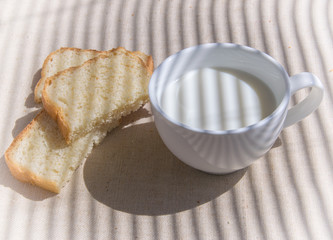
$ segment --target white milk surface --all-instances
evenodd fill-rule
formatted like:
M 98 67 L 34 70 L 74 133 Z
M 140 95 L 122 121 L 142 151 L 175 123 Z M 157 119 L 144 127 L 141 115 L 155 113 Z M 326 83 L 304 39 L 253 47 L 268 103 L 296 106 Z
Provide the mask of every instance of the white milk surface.
M 271 114 L 274 110 L 276 106 L 274 96 L 270 89 L 259 79 L 247 73 L 232 69 L 216 68 L 203 68 L 188 72 L 178 79 L 168 84 L 162 96 L 161 105 L 163 111 L 173 119 L 186 125 L 196 128 L 208 130 L 230 130 L 248 126 L 257 122 Z

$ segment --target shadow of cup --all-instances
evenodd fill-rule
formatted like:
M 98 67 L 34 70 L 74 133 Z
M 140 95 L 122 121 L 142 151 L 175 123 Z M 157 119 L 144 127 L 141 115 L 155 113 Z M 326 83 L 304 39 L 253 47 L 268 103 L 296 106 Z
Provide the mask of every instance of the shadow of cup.
M 159 136 L 153 122 L 135 125 L 124 128 L 118 128 L 112 131 L 106 138 L 100 146 L 96 147 L 84 165 L 84 180 L 87 188 L 94 199 L 116 210 L 139 215 L 162 215 L 175 213 L 190 209 L 210 201 L 218 197 L 230 189 L 242 178 L 246 171 L 245 169 L 226 175 L 212 175 L 194 169 L 184 164 L 173 155 L 165 146 Z

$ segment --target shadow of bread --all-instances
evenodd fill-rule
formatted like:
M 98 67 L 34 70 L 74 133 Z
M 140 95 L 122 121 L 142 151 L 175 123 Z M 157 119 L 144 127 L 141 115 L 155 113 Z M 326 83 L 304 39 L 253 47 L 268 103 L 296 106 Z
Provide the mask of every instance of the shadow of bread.
M 160 138 L 153 122 L 149 122 L 115 129 L 106 137 L 102 144 L 95 148 L 93 152 L 85 163 L 83 171 L 85 184 L 92 197 L 98 201 L 116 210 L 139 215 L 152 215 L 150 216 L 170 214 L 193 208 L 216 198 L 230 189 L 242 178 L 246 171 L 246 169 L 227 175 L 210 175 L 194 169 L 184 164 L 173 155 L 166 147 Z
M 34 119 L 40 110 L 39 108 L 38 110 L 37 110 L 30 112 L 24 116 L 20 118 L 15 121 L 15 125 L 13 129 L 12 130 L 12 134 L 13 138 L 17 137 L 20 132 Z
M 33 77 L 31 85 L 31 90 L 32 90 L 28 97 L 26 98 L 25 105 L 28 108 L 39 107 L 42 105 L 37 103 L 36 103 L 34 99 L 34 91 L 37 84 L 41 77 L 41 73 L 42 69 L 40 67 L 40 69 L 36 71 Z

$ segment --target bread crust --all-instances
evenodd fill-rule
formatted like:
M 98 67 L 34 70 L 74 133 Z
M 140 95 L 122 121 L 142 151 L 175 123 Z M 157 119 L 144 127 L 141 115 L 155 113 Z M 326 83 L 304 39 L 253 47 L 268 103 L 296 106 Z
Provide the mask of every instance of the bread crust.
M 63 111 L 60 107 L 56 107 L 52 102 L 47 94 L 44 94 L 44 90 L 48 85 L 52 84 L 52 82 L 61 72 L 54 75 L 54 76 L 47 79 L 46 80 L 43 90 L 42 96 L 42 100 L 45 111 L 49 114 L 51 118 L 55 120 L 63 137 L 64 137 L 67 144 L 71 144 L 70 143 L 69 139 L 70 129 L 66 121 L 64 121 L 64 115 Z M 70 71 L 72 69 L 68 69 L 63 71 L 64 72 Z
M 18 143 L 23 140 L 36 123 L 38 119 L 42 114 L 46 114 L 42 109 L 37 115 L 21 132 L 13 141 L 5 153 L 5 160 L 8 167 L 12 175 L 21 182 L 26 182 L 38 186 L 55 193 L 60 193 L 60 187 L 56 183 L 35 174 L 31 171 L 25 167 L 17 163 L 12 155 Z
M 152 75 L 152 74 L 154 70 L 154 65 L 152 56 L 148 55 L 146 55 L 147 57 L 146 61 L 144 61 L 144 62 L 148 69 L 151 75 Z M 132 53 L 137 56 L 143 54 L 143 53 L 139 51 L 136 51 L 132 52 Z
M 148 58 L 147 63 L 146 63 L 151 75 L 153 74 L 154 69 L 154 65 L 152 56 L 148 56 Z

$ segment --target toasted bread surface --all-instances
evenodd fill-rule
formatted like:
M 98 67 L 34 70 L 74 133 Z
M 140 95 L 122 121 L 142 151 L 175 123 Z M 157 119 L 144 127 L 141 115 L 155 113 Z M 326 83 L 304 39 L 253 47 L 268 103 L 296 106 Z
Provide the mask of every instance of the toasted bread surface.
M 47 114 L 45 110 L 42 110 L 13 141 L 5 154 L 6 162 L 13 176 L 23 182 L 27 182 L 53 192 L 59 193 L 61 189 L 71 178 L 75 170 L 88 156 L 92 150 L 93 146 L 99 144 L 104 138 L 108 130 L 110 130 L 119 125 L 119 122 L 115 122 L 106 128 L 97 129 L 93 132 L 86 135 L 69 145 L 66 142 L 53 119 Z
M 41 77 L 36 86 L 34 92 L 34 99 L 36 103 L 42 102 L 42 92 L 46 79 L 58 73 L 72 67 L 80 66 L 85 62 L 102 54 L 106 54 L 113 50 L 105 51 L 99 51 L 91 49 L 87 49 L 73 48 L 65 47 L 67 48 L 61 48 L 49 54 L 45 60 L 42 67 L 41 72 Z M 152 75 L 154 68 L 152 57 L 145 54 L 139 51 L 134 51 L 136 52 L 131 52 L 142 59 L 148 68 Z
M 151 74 L 148 68 L 140 58 L 122 48 L 118 48 L 114 50 L 87 61 L 82 65 L 78 67 L 73 67 L 59 73 L 47 79 L 43 91 L 42 98 L 44 107 L 51 117 L 55 119 L 65 139 L 69 143 L 85 134 L 102 125 L 108 124 L 135 110 L 148 101 L 148 85 Z
M 97 57 L 88 60 L 80 67 L 72 67 L 56 73 L 44 85 L 51 85 L 58 82 L 57 78 L 65 78 L 69 76 L 67 83 L 77 91 L 73 96 L 73 91 L 66 92 L 66 94 L 61 95 L 60 102 L 67 101 L 69 105 L 67 109 L 52 105 L 43 94 L 44 109 L 37 115 L 15 139 L 5 153 L 6 162 L 13 176 L 22 182 L 26 182 L 36 185 L 52 192 L 59 193 L 61 189 L 71 178 L 76 168 L 88 157 L 94 146 L 100 143 L 109 131 L 118 126 L 121 117 L 135 111 L 148 101 L 148 84 L 153 68 L 153 63 L 151 57 L 139 52 L 133 53 L 121 47 L 111 51 L 97 54 Z M 88 124 L 95 120 L 95 125 L 88 131 L 79 132 L 78 137 L 69 141 L 65 139 L 63 133 L 70 130 L 69 124 L 66 125 L 73 107 L 77 107 L 83 114 L 79 115 L 84 119 L 83 123 Z M 77 79 L 81 67 L 89 70 L 88 81 Z M 105 110 L 97 113 L 108 113 L 97 119 L 90 118 L 97 115 L 95 111 L 86 111 L 90 107 Z M 80 97 L 76 99 L 76 95 L 87 94 L 88 98 L 80 105 Z M 100 71 L 106 71 L 108 78 L 103 78 Z M 104 79 L 103 85 L 93 82 Z M 122 66 L 120 70 L 121 74 L 117 74 L 118 68 L 114 66 Z M 99 65 L 100 61 L 106 61 L 106 65 Z M 119 65 L 119 59 L 126 60 Z M 103 94 L 96 98 L 100 90 Z M 58 92 L 65 89 L 52 89 Z M 133 68 L 138 68 L 133 74 Z M 96 93 L 95 87 L 100 88 Z M 103 89 L 112 91 L 102 92 Z M 108 71 L 115 71 L 111 75 Z M 67 51 L 65 48 L 58 51 Z M 78 51 L 74 48 L 69 51 Z M 113 79 L 116 74 L 117 80 Z M 79 85 L 77 90 L 75 84 Z

